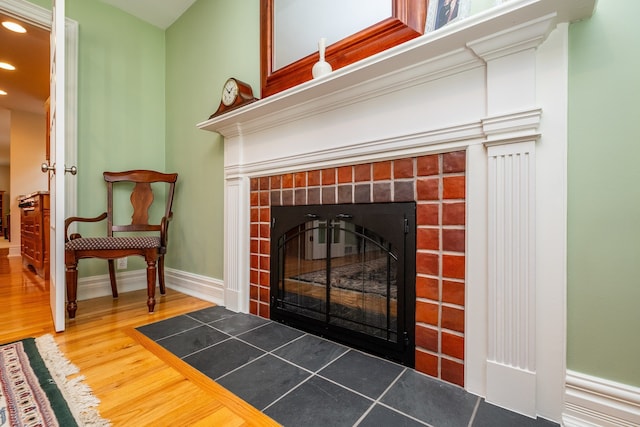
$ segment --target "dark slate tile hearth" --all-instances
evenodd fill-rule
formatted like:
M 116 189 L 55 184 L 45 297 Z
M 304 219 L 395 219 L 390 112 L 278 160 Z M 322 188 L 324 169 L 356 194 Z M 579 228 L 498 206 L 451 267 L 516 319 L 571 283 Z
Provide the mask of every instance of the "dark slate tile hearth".
M 456 386 L 432 378 L 400 365 L 253 315 L 239 314 L 217 306 L 140 327 L 138 330 L 189 364 L 284 426 L 347 426 L 376 427 L 380 426 L 411 427 L 423 426 L 442 427 L 466 426 L 475 427 L 551 427 L 559 425 L 542 419 L 531 419 L 494 406 Z

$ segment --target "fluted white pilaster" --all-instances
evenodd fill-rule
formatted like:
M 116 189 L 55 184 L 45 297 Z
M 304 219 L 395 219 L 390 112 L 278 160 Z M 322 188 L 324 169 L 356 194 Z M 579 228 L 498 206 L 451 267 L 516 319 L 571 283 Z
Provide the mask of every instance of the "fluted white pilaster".
M 241 312 L 248 312 L 248 297 L 249 239 L 248 218 L 249 206 L 249 196 L 247 179 L 242 177 L 227 178 L 225 185 L 225 245 L 224 281 L 225 285 L 225 304 L 228 309 Z

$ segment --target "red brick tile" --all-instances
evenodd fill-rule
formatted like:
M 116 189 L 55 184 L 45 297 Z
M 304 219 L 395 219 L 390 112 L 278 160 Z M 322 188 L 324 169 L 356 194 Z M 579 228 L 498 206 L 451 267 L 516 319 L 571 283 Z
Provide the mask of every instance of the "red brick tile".
M 296 172 L 294 175 L 294 185 L 296 188 L 300 188 L 308 186 L 307 185 L 307 173 L 305 172 Z
M 260 240 L 256 238 L 251 238 L 250 241 L 250 252 L 251 254 L 255 254 L 259 253 L 260 249 Z
M 307 177 L 307 185 L 310 186 L 319 186 L 320 184 L 320 170 L 316 170 L 312 171 L 309 171 Z
M 261 239 L 259 244 L 260 246 L 260 253 L 263 254 L 270 254 L 270 241 L 265 239 Z
M 260 177 L 259 180 L 259 189 L 262 190 L 269 190 L 269 183 L 270 185 L 269 177 Z
M 250 191 L 255 191 L 259 190 L 259 179 L 257 178 L 251 178 L 250 181 Z
M 420 274 L 435 275 L 439 275 L 439 256 L 438 254 L 418 252 L 416 255 L 416 272 Z
M 282 177 L 281 175 L 277 175 L 275 176 L 271 176 L 270 179 L 270 189 L 274 190 L 277 189 L 281 189 L 282 181 Z
M 465 199 L 465 176 L 452 176 L 450 177 L 443 177 L 443 199 Z
M 250 283 L 253 284 L 258 285 L 259 283 L 259 274 L 258 270 L 251 269 L 250 272 Z
M 399 159 L 393 161 L 393 175 L 394 179 L 411 178 L 415 176 L 414 171 L 414 158 L 408 158 L 406 159 Z
M 273 206 L 281 206 L 281 194 L 282 194 L 281 190 L 271 190 L 270 195 L 270 205 Z
M 419 178 L 416 183 L 417 191 L 417 197 L 418 201 L 435 200 L 440 200 L 440 190 L 439 192 L 440 179 L 436 177 L 434 178 Z
M 442 353 L 455 358 L 459 359 L 464 360 L 464 337 L 446 332 L 442 332 L 441 339 L 441 349 Z
M 270 275 L 268 271 L 260 271 L 259 274 L 259 283 L 257 283 L 261 286 L 269 286 L 270 284 Z
M 422 203 L 417 204 L 417 209 L 416 220 L 418 225 L 439 225 L 439 204 L 433 203 L 428 204 Z
M 260 269 L 263 270 L 270 270 L 270 257 L 268 256 L 260 256 Z
M 464 172 L 466 169 L 466 151 L 457 151 L 443 154 L 443 173 L 449 173 Z
M 420 176 L 439 175 L 439 155 L 435 155 L 422 156 L 417 158 L 417 175 Z
M 422 348 L 434 352 L 439 352 L 438 343 L 438 330 L 429 328 L 420 325 L 416 325 L 415 332 L 415 345 Z
M 270 192 L 268 191 L 261 191 L 259 194 L 259 202 L 260 206 L 269 206 L 270 200 Z
M 461 255 L 443 255 L 442 260 L 442 274 L 443 278 L 465 279 L 465 256 Z
M 464 310 L 445 306 L 442 306 L 442 322 L 441 326 L 444 328 L 463 333 L 464 331 L 464 326 L 465 322 L 464 317 Z
M 393 194 L 395 202 L 401 202 L 414 201 L 416 196 L 415 197 L 414 184 L 415 184 L 413 180 L 405 180 L 401 181 L 395 180 L 397 181 L 393 181 Z
M 264 303 L 260 303 L 258 308 L 259 310 L 258 316 L 268 319 L 270 318 L 270 307 L 269 305 Z
M 439 305 L 418 300 L 416 303 L 416 322 L 420 322 L 436 326 L 438 326 L 439 314 Z
M 376 181 L 383 180 L 387 180 L 391 179 L 391 161 L 385 161 L 383 162 L 378 162 L 373 164 L 373 179 Z
M 346 166 L 342 167 L 338 167 L 338 183 L 351 183 L 353 180 L 353 167 L 351 166 Z
M 256 191 L 252 191 L 250 194 L 250 206 L 258 206 L 259 204 L 259 193 Z
M 251 284 L 253 285 L 250 285 L 250 299 L 257 300 L 258 300 L 259 296 L 259 287 L 255 285 Z
M 443 203 L 442 207 L 443 211 L 442 216 L 442 225 L 465 225 L 465 203 Z
M 445 280 L 443 280 L 442 287 L 442 301 L 448 303 L 455 304 L 463 306 L 465 305 L 465 283 L 456 282 Z
M 442 249 L 446 251 L 460 252 L 465 253 L 465 230 L 461 229 L 442 229 L 442 238 L 443 244 Z
M 250 237 L 253 238 L 258 238 L 259 236 L 259 224 L 257 223 L 253 223 L 255 224 L 250 224 Z
M 415 350 L 415 369 L 419 372 L 438 378 L 438 360 L 437 356 L 424 352 L 425 351 Z
M 259 290 L 259 299 L 262 303 L 263 302 L 269 303 L 269 297 L 270 289 L 266 287 L 260 287 Z
M 259 236 L 262 238 L 269 238 L 270 236 L 270 224 L 268 224 L 260 223 L 259 228 Z
M 255 207 L 252 207 L 250 210 L 250 222 L 254 222 L 254 223 L 259 221 L 259 209 Z
M 253 300 L 250 300 L 250 313 L 254 315 L 258 315 L 258 302 Z
M 420 298 L 425 298 L 438 301 L 440 297 L 439 287 L 439 283 L 438 279 L 421 276 L 416 276 L 416 296 Z
M 268 207 L 264 207 L 266 208 L 260 208 L 260 222 L 265 222 L 269 223 L 271 221 L 270 216 L 270 208 Z
M 436 228 L 427 228 L 419 227 L 417 230 L 417 249 L 428 250 L 440 250 L 440 230 Z
M 252 254 L 251 256 L 250 254 L 250 268 L 253 269 L 258 269 L 259 267 L 259 256 L 257 255 Z
M 330 169 L 325 169 L 321 171 L 321 173 L 322 185 L 329 185 L 336 184 L 336 169 L 334 168 L 328 168 Z
M 291 174 L 286 174 L 282 175 L 282 181 L 281 179 L 283 189 L 288 188 L 293 188 L 293 174 L 289 173 Z
M 374 182 L 373 187 L 373 201 L 379 203 L 392 202 L 391 189 L 391 182 Z
M 371 164 L 361 164 L 354 166 L 354 181 L 357 182 L 370 181 L 372 174 L 372 169 Z
M 441 360 L 441 379 L 448 382 L 464 387 L 464 365 L 461 363 L 443 358 Z

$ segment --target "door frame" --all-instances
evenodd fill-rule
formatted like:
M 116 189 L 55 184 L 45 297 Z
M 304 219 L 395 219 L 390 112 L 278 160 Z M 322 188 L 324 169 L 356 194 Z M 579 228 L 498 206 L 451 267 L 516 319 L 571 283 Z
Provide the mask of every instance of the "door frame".
M 64 164 L 69 165 L 77 165 L 77 96 L 78 42 L 78 22 L 65 17 L 65 83 L 66 87 L 65 92 L 65 155 Z M 51 32 L 52 21 L 51 10 L 46 9 L 25 0 L 4 0 L 0 7 L 0 11 L 17 19 L 37 26 Z M 76 216 L 77 208 L 77 179 L 65 179 L 64 213 L 66 217 Z M 49 256 L 51 262 L 55 259 L 65 259 L 63 250 Z M 61 307 L 57 307 L 57 310 L 64 311 L 64 299 Z M 56 205 L 52 199 L 51 206 Z M 57 231 L 64 233 L 64 229 Z

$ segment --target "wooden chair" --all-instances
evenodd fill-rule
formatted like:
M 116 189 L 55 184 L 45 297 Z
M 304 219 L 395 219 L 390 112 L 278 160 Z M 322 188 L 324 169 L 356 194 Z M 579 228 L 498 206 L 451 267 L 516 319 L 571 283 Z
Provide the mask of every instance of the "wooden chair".
M 118 296 L 114 264 L 114 259 L 135 255 L 144 257 L 147 264 L 146 272 L 148 297 L 147 301 L 148 311 L 153 313 L 155 305 L 155 285 L 157 272 L 161 294 L 165 294 L 164 269 L 164 256 L 167 249 L 168 227 L 173 215 L 172 206 L 175 185 L 178 176 L 176 173 L 168 174 L 147 170 L 134 170 L 122 172 L 103 172 L 104 178 L 107 184 L 107 211 L 96 218 L 70 217 L 65 220 L 65 248 L 67 311 L 71 320 L 75 317 L 77 306 L 77 265 L 79 260 L 85 258 L 107 259 L 113 298 Z M 133 188 L 130 198 L 133 211 L 131 225 L 114 225 L 114 186 L 121 187 L 126 183 Z M 151 183 L 167 183 L 166 204 L 164 215 L 159 224 L 150 224 L 148 211 L 154 199 Z M 69 226 L 75 222 L 97 222 L 107 219 L 107 237 L 83 237 L 76 233 L 68 235 Z M 126 233 L 126 235 L 119 234 L 116 238 L 115 233 Z

